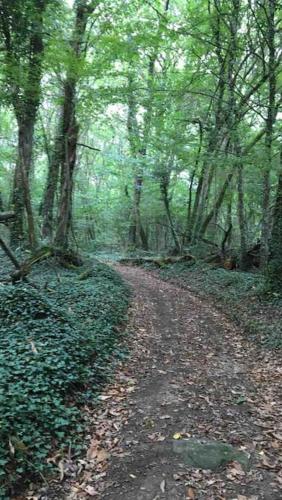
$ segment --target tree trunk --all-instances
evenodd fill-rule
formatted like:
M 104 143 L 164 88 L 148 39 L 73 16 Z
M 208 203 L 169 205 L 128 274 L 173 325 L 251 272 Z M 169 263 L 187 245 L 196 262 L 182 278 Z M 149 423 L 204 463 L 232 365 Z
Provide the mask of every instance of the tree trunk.
M 134 169 L 133 203 L 132 212 L 132 216 L 129 231 L 129 242 L 134 247 L 141 246 L 144 250 L 148 250 L 148 239 L 141 222 L 141 217 L 140 208 L 143 184 L 143 170 L 142 159 L 146 157 L 148 140 L 151 127 L 154 94 L 153 93 L 153 87 L 155 75 L 155 63 L 157 59 L 158 52 L 158 47 L 155 48 L 150 56 L 149 54 L 147 89 L 147 97 L 144 105 L 145 109 L 145 113 L 142 127 L 139 126 L 137 118 L 138 106 L 134 93 L 134 72 L 131 67 L 128 76 L 128 107 L 127 122 L 128 138 L 130 146 L 131 156 L 137 161 L 141 159 L 140 165 Z M 166 14 L 169 10 L 170 0 L 165 0 L 164 5 L 164 14 L 160 17 L 158 31 L 158 36 L 160 36 L 166 25 Z
M 276 201 L 274 210 L 274 214 L 272 234 L 270 244 L 270 260 L 268 268 L 268 277 L 272 290 L 276 291 L 281 293 L 282 287 L 282 251 L 281 253 L 282 245 L 282 149 L 281 147 L 280 156 L 280 171 L 277 190 Z
M 201 238 L 203 237 L 207 229 L 209 224 L 215 215 L 219 210 L 224 200 L 225 194 L 230 184 L 233 177 L 233 171 L 228 174 L 215 202 L 213 207 L 205 219 L 202 225 L 199 233 Z
M 130 151 L 132 156 L 137 163 L 140 161 L 140 165 L 134 166 L 133 205 L 132 204 L 131 218 L 129 230 L 129 243 L 134 248 L 140 247 L 145 250 L 148 250 L 148 243 L 146 235 L 142 225 L 140 209 L 143 184 L 143 170 L 142 159 L 146 156 L 147 148 L 147 140 L 149 132 L 151 117 L 151 113 L 150 104 L 148 104 L 147 112 L 145 118 L 143 139 L 141 141 L 139 128 L 137 120 L 137 105 L 134 97 L 132 88 L 133 82 L 133 76 L 130 72 L 128 79 L 128 111 L 127 122 L 128 138 L 130 146 Z
M 26 76 L 23 81 L 14 76 L 14 72 L 8 72 L 8 81 L 11 92 L 11 101 L 13 105 L 18 125 L 18 156 L 15 169 L 12 200 L 15 217 L 15 222 L 11 230 L 11 243 L 16 246 L 24 240 L 24 213 L 26 212 L 27 220 L 29 245 L 35 248 L 36 242 L 35 229 L 29 182 L 32 162 L 35 123 L 41 95 L 42 59 L 44 49 L 43 40 L 43 16 L 47 2 L 39 0 L 32 7 L 32 20 L 26 19 L 25 21 L 30 23 L 29 32 L 26 36 L 29 46 L 29 52 L 27 56 L 18 56 L 19 46 L 12 40 L 15 33 L 11 32 L 12 28 L 6 18 L 2 18 L 2 28 L 4 37 L 7 65 L 9 69 L 12 61 L 26 72 Z M 4 13 L 17 24 L 19 19 L 13 19 L 21 16 L 21 13 L 7 4 L 6 6 L 1 5 L 2 17 Z
M 134 180 L 133 203 L 132 209 L 131 222 L 129 230 L 129 239 L 130 245 L 134 248 L 141 248 L 146 251 L 148 250 L 148 240 L 142 224 L 141 217 L 140 209 L 142 188 L 143 186 L 143 175 L 135 174 Z
M 4 210 L 4 204 L 2 194 L 0 190 L 0 212 L 3 212 Z
M 276 114 L 275 103 L 276 84 L 275 37 L 275 13 L 277 5 L 276 0 L 267 0 L 268 9 L 266 13 L 267 21 L 267 43 L 269 51 L 268 60 L 268 72 L 269 76 L 268 81 L 268 106 L 266 124 L 265 146 L 266 154 L 266 164 L 263 173 L 263 188 L 262 209 L 263 213 L 262 218 L 261 240 L 260 261 L 260 267 L 263 269 L 266 265 L 268 261 L 269 251 L 269 243 L 271 227 L 270 189 L 271 191 L 270 176 L 272 165 L 272 158 L 273 132 Z
M 193 169 L 189 184 L 188 196 L 187 209 L 187 213 L 185 233 L 183 239 L 183 245 L 191 243 L 193 225 L 192 208 L 192 204 L 193 186 L 199 163 L 202 149 L 203 137 L 203 130 L 202 123 L 199 119 L 199 145 L 194 169 Z M 198 203 L 195 202 L 194 207 L 194 213 L 198 207 Z M 200 191 L 203 183 L 198 182 L 198 188 L 200 184 Z M 196 196 L 197 198 L 198 190 L 197 188 Z
M 49 164 L 45 189 L 44 191 L 41 211 L 42 219 L 42 234 L 43 238 L 52 239 L 54 222 L 54 209 L 55 197 L 58 185 L 60 166 L 63 160 L 64 152 L 64 133 L 63 129 L 64 115 L 64 108 L 59 119 L 58 131 L 55 139 L 53 152 L 49 156 Z M 64 96 L 63 99 L 65 103 Z
M 12 202 L 15 215 L 15 221 L 11 229 L 11 243 L 15 246 L 24 240 L 24 211 L 26 211 L 28 228 L 28 234 L 29 244 L 31 248 L 34 248 L 36 244 L 35 227 L 34 222 L 33 211 L 31 201 L 29 181 L 32 159 L 34 128 L 36 117 L 36 112 L 33 112 L 30 118 L 18 116 L 18 159 L 16 165 L 14 178 Z
M 74 70 L 70 69 L 67 75 L 64 87 L 63 120 L 62 140 L 63 148 L 63 152 L 61 160 L 60 194 L 56 232 L 54 240 L 56 246 L 65 250 L 69 247 L 69 235 L 71 226 L 72 212 L 73 180 L 76 163 L 76 157 L 79 128 L 76 117 L 76 89 L 79 78 L 79 74 Z M 85 56 L 82 47 L 89 14 L 93 11 L 96 5 L 88 6 L 87 0 L 76 0 L 75 4 L 76 14 L 75 23 L 71 45 L 72 55 L 78 61 L 80 58 Z
M 231 226 L 233 229 L 233 221 L 232 212 L 233 198 L 232 193 L 231 191 L 229 195 L 230 197 L 230 198 L 228 202 L 227 209 L 226 232 L 228 232 L 228 230 Z M 232 231 L 229 231 L 228 238 L 227 236 L 226 243 L 229 248 L 230 247 L 232 242 Z
M 173 221 L 170 209 L 170 204 L 168 194 L 169 179 L 168 175 L 163 175 L 161 179 L 160 186 L 160 188 L 164 205 L 169 224 L 169 226 L 174 244 L 175 245 L 175 249 L 178 254 L 181 253 L 181 247 L 177 234 L 175 230 Z
M 71 225 L 72 211 L 73 180 L 73 176 L 76 163 L 76 156 L 78 137 L 79 128 L 76 122 L 76 111 L 75 100 L 76 82 L 72 80 L 68 80 L 65 84 L 64 93 L 64 125 L 63 138 L 64 144 L 63 157 L 61 167 L 61 176 L 60 195 L 58 217 L 55 239 L 55 244 L 60 248 L 67 249 L 69 244 L 69 234 Z
M 241 162 L 238 166 L 238 173 L 237 188 L 238 196 L 237 209 L 239 226 L 240 238 L 240 262 L 239 266 L 242 271 L 246 271 L 248 267 L 247 254 L 247 246 L 246 223 L 245 216 L 244 193 L 244 187 L 243 166 Z

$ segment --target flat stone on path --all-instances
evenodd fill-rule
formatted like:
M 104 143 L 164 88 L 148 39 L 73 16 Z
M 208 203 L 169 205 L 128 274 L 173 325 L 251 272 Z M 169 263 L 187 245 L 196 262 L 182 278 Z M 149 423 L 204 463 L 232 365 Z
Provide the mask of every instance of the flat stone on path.
M 189 466 L 201 469 L 205 469 L 216 470 L 226 465 L 230 462 L 235 461 L 239 462 L 244 468 L 248 468 L 249 459 L 247 454 L 234 448 L 234 447 L 228 444 L 220 442 L 212 441 L 201 442 L 201 441 L 193 439 L 189 439 L 185 440 L 177 440 L 173 442 L 173 451 L 180 456 L 184 463 Z

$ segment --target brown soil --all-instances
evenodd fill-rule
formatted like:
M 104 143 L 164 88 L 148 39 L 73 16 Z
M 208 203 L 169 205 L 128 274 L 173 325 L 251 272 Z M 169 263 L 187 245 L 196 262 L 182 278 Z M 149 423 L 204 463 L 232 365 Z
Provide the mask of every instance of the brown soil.
M 70 473 L 63 486 L 58 484 L 57 494 L 44 494 L 39 498 L 95 498 L 109 500 L 176 500 L 180 499 L 231 500 L 277 500 L 282 498 L 281 446 L 282 442 L 281 398 L 281 364 L 276 353 L 260 350 L 245 340 L 240 331 L 212 306 L 173 284 L 162 281 L 148 272 L 138 268 L 115 266 L 135 292 L 129 328 L 130 359 L 119 370 L 114 384 L 106 389 L 101 397 L 102 403 L 92 420 L 93 433 L 89 438 L 89 449 L 86 459 L 80 461 L 80 467 L 69 467 Z M 227 442 L 248 453 L 251 461 L 250 470 L 246 473 L 236 461 L 216 472 L 190 468 L 181 463 L 180 457 L 170 452 L 173 439 L 190 437 Z

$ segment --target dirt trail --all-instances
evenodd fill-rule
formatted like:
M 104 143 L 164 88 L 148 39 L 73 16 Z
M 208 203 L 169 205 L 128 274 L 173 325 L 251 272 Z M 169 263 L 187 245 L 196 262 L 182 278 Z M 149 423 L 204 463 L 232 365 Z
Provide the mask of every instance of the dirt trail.
M 75 500 L 88 498 L 114 500 L 279 500 L 282 496 L 281 446 L 282 442 L 281 380 L 282 368 L 277 353 L 256 349 L 255 345 L 247 342 L 235 326 L 206 302 L 194 297 L 190 292 L 167 282 L 142 269 L 117 265 L 116 269 L 131 286 L 134 294 L 128 337 L 130 356 L 117 372 L 115 380 L 100 397 L 102 403 L 89 418 L 92 422 L 89 435 L 87 456 L 76 465 L 70 462 L 68 478 L 39 499 L 62 499 Z M 188 467 L 171 449 L 177 438 L 186 439 L 195 438 L 226 442 L 250 455 L 250 468 L 247 472 L 235 461 L 216 472 Z
M 254 346 L 247 343 L 233 325 L 207 304 L 194 297 L 188 292 L 160 280 L 144 270 L 121 266 L 116 267 L 133 289 L 135 294 L 131 328 L 133 335 L 133 354 L 127 370 L 136 380 L 136 390 L 128 396 L 126 403 L 128 414 L 124 424 L 117 434 L 121 453 L 110 460 L 103 492 L 101 498 L 112 500 L 203 499 L 262 499 L 277 500 L 282 498 L 282 477 L 279 468 L 279 451 L 281 443 L 281 428 L 277 429 L 281 399 L 277 401 L 278 384 L 265 390 L 267 379 L 266 365 L 267 355 L 256 350 Z M 251 456 L 251 470 L 245 473 L 236 462 L 219 472 L 188 469 L 166 446 L 178 432 L 183 437 L 205 438 L 225 441 L 239 448 L 244 448 Z M 273 382 L 282 374 L 278 366 L 271 364 Z M 260 371 L 260 357 L 264 364 Z

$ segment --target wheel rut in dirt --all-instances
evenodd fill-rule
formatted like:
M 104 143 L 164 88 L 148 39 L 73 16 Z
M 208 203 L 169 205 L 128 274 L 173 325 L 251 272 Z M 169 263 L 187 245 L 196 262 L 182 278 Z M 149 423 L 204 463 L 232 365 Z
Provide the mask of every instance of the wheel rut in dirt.
M 136 390 L 127 398 L 128 417 L 117 434 L 121 451 L 119 455 L 111 458 L 101 498 L 113 500 L 202 499 L 267 499 L 275 500 L 281 498 L 281 479 L 279 475 L 278 446 L 271 447 L 274 437 L 270 435 L 272 427 L 276 426 L 279 410 L 276 406 L 276 386 L 272 389 L 273 408 L 264 409 L 270 402 L 261 392 L 263 385 L 259 384 L 256 367 L 262 354 L 251 344 L 244 340 L 240 333 L 224 316 L 206 303 L 174 285 L 164 282 L 142 269 L 117 265 L 117 269 L 134 290 L 134 302 L 130 327 L 132 334 L 132 356 L 126 371 L 136 379 Z M 250 457 L 250 469 L 245 471 L 236 460 L 216 471 L 186 466 L 179 456 L 171 451 L 176 438 L 208 440 L 229 443 L 239 450 L 243 449 Z M 268 433 L 262 428 L 267 411 L 269 428 Z

